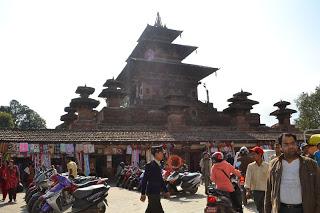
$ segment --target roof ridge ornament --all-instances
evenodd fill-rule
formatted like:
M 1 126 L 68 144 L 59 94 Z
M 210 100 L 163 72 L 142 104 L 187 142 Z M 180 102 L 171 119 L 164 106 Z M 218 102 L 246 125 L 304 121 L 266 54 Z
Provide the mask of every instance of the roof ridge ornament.
M 163 25 L 162 22 L 159 12 L 157 12 L 157 15 L 156 20 L 154 26 L 157 27 L 162 27 L 166 28 L 166 25 Z

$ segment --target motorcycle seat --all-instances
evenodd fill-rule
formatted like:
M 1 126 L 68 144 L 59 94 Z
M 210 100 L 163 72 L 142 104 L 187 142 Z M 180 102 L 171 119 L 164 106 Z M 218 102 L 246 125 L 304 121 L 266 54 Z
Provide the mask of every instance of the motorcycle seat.
M 107 188 L 107 187 L 101 184 L 97 185 L 94 185 L 82 188 L 77 189 L 73 194 L 74 197 L 78 199 L 81 199 L 89 196 L 95 192 L 98 191 L 106 190 Z
M 183 176 L 182 179 L 182 181 L 188 181 L 193 179 L 201 175 L 198 173 L 188 173 L 188 174 Z
M 95 184 L 99 181 L 97 180 L 92 180 L 94 181 L 90 181 L 80 184 L 76 184 L 77 188 L 84 188 Z
M 230 193 L 225 191 L 220 190 L 215 188 L 210 188 L 209 186 L 208 191 L 208 193 L 211 195 L 218 196 L 222 196 L 230 198 L 228 197 L 230 197 Z

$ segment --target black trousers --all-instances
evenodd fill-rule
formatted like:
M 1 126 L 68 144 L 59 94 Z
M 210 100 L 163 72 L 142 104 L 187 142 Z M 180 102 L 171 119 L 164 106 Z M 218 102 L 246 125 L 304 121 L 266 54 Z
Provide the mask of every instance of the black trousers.
M 160 200 L 161 199 L 160 195 L 148 195 L 148 206 L 145 212 L 146 213 L 164 213 Z
M 265 191 L 261 191 L 253 190 L 252 193 L 254 201 L 254 202 L 259 213 L 264 213 L 264 205 Z
M 10 201 L 14 200 L 15 202 L 16 198 L 16 192 L 17 194 L 16 189 L 17 188 L 12 188 L 8 190 L 9 197 L 9 201 Z
M 281 205 L 280 208 L 280 209 L 279 213 L 303 213 L 303 209 L 302 207 L 300 208 L 289 208 Z

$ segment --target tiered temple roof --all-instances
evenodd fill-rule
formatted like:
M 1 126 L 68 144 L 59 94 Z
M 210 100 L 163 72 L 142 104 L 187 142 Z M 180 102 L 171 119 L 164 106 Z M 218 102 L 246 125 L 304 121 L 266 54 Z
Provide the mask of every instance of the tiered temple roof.
M 77 115 L 75 114 L 76 110 L 71 108 L 72 107 L 65 107 L 64 111 L 67 112 L 67 113 L 61 116 L 60 119 L 60 120 L 65 122 L 68 123 L 73 121 L 77 119 Z
M 99 97 L 105 98 L 118 97 L 124 97 L 125 95 L 125 91 L 120 87 L 122 87 L 121 82 L 118 81 L 114 79 L 108 79 L 103 86 L 108 88 L 103 89 L 103 90 L 99 95 Z
M 81 97 L 72 99 L 69 106 L 75 109 L 81 107 L 92 108 L 90 109 L 95 108 L 99 105 L 99 101 L 96 100 L 88 97 L 94 93 L 95 89 L 91 87 L 83 86 L 79 86 L 76 91 L 76 93 L 80 95 L 80 96 Z
M 230 106 L 224 110 L 224 112 L 229 113 L 250 113 L 250 110 L 253 109 L 253 105 L 255 105 L 259 103 L 259 102 L 249 99 L 248 100 L 248 96 L 251 96 L 252 94 L 248 92 L 245 92 L 241 90 L 242 91 L 235 94 L 234 94 L 232 98 L 228 99 L 228 102 L 232 102 L 228 105 Z

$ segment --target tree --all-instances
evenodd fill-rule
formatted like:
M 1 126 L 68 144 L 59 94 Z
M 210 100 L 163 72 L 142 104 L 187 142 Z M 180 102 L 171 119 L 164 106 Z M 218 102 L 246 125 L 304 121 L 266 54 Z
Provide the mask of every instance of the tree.
M 39 129 L 46 128 L 46 123 L 44 119 L 36 112 L 25 105 L 21 105 L 18 101 L 14 100 L 12 100 L 9 106 L 0 106 L 0 111 L 7 112 L 11 114 L 14 122 L 14 126 L 19 129 Z
M 296 118 L 296 123 L 299 128 L 303 130 L 308 129 L 316 129 L 320 127 L 320 86 L 315 89 L 315 92 L 309 93 L 311 94 L 306 93 L 302 93 L 298 98 L 296 101 L 297 108 L 298 106 L 299 116 L 297 120 Z
M 0 112 L 0 129 L 3 128 L 13 128 L 14 126 L 14 122 L 11 114 L 6 112 Z

